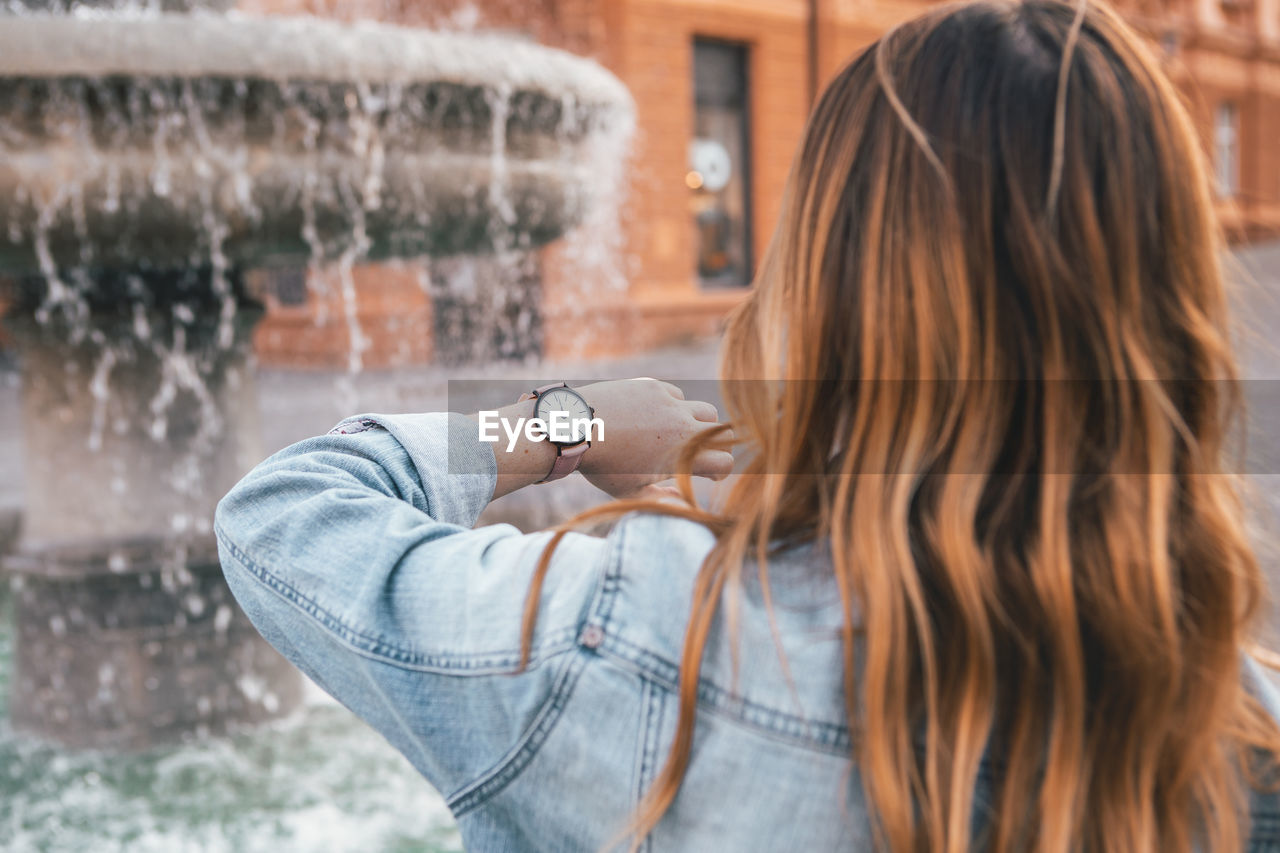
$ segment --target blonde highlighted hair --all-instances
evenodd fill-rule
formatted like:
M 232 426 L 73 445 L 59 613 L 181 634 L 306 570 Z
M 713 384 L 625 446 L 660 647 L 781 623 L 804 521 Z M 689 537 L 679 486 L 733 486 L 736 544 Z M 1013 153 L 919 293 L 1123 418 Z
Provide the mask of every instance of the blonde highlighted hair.
M 726 409 L 747 465 L 715 511 L 695 507 L 687 466 L 700 447 L 727 440 L 712 430 L 687 448 L 680 486 L 688 505 L 627 500 L 592 510 L 569 525 L 641 509 L 700 520 L 716 532 L 717 544 L 700 569 L 680 668 L 679 723 L 669 756 L 628 830 L 637 843 L 656 826 L 678 793 L 694 739 L 700 662 L 716 610 L 750 569 L 768 590 L 768 556 L 775 543 L 819 539 L 830 544 L 830 566 L 845 608 L 843 682 L 856 762 L 881 847 L 894 851 L 1170 851 L 1242 849 L 1247 838 L 1249 773 L 1280 751 L 1280 730 L 1241 686 L 1240 662 L 1263 594 L 1263 578 L 1242 527 L 1243 510 L 1226 456 L 1240 404 L 1219 257 L 1223 249 L 1196 134 L 1176 92 L 1141 39 L 1104 4 L 983 1 L 937 9 L 894 30 L 857 56 L 820 97 L 793 165 L 779 223 L 750 297 L 729 320 L 721 364 Z M 975 837 L 973 791 L 983 755 L 999 755 L 1000 779 L 989 821 Z M 525 638 L 531 637 L 538 592 L 558 537 L 544 555 L 525 610 Z

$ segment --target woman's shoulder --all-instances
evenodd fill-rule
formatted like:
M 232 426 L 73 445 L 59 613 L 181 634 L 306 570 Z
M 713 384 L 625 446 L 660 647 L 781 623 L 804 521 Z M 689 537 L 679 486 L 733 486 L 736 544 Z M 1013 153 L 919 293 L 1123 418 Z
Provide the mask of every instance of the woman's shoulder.
M 611 630 L 620 638 L 654 654 L 678 659 L 699 571 L 717 542 L 714 533 L 704 525 L 690 520 L 656 513 L 641 512 L 625 515 L 608 535 L 608 551 L 597 610 L 604 623 L 602 627 Z
M 658 512 L 637 511 L 626 515 L 618 522 L 609 538 L 629 556 L 641 556 L 647 559 L 659 558 L 669 562 L 694 562 L 695 569 L 715 545 L 716 537 L 712 530 L 701 523 L 681 517 Z
M 768 563 L 770 595 L 762 594 L 759 567 L 750 559 L 727 574 L 701 660 L 699 702 L 718 716 L 795 746 L 844 756 L 849 746 L 840 677 L 842 648 L 840 626 L 845 615 L 822 550 L 808 545 L 774 553 Z M 699 575 L 717 540 L 713 532 L 699 523 L 655 514 L 628 515 L 614 530 L 601 591 L 601 651 L 660 687 L 675 691 Z

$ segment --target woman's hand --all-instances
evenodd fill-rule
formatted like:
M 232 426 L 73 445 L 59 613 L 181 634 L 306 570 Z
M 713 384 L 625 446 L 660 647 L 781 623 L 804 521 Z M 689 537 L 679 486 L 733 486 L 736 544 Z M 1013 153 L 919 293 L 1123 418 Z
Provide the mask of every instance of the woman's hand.
M 719 423 L 715 406 L 704 401 L 687 401 L 678 386 L 652 379 L 634 379 L 601 382 L 575 388 L 603 423 L 602 438 L 593 431 L 591 447 L 583 455 L 579 470 L 592 483 L 615 498 L 633 496 L 649 485 L 673 477 L 681 448 L 691 437 Z M 556 446 L 547 440 L 533 442 L 522 436 L 510 450 L 500 443 L 494 447 L 498 475 L 494 498 L 544 479 L 556 458 Z M 733 470 L 733 457 L 728 451 L 704 450 L 694 461 L 693 474 L 719 481 Z M 504 407 L 497 414 L 511 421 L 532 416 L 533 404 L 527 401 Z
M 614 497 L 632 496 L 646 486 L 673 477 L 681 449 L 693 436 L 719 423 L 717 410 L 710 402 L 685 400 L 683 392 L 673 384 L 652 379 L 633 379 L 602 382 L 576 388 L 604 424 L 603 439 L 594 441 L 584 455 L 579 469 L 591 483 Z M 733 456 L 725 450 L 704 450 L 694 460 L 693 474 L 719 481 L 733 471 Z

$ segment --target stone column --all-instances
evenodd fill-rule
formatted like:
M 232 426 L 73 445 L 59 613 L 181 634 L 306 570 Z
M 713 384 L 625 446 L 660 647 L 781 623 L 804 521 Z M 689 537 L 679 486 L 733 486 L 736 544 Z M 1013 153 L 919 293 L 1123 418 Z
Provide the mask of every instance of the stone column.
M 22 539 L 4 565 L 14 577 L 17 632 L 11 713 L 15 727 L 72 747 L 140 748 L 153 743 L 221 731 L 284 713 L 297 704 L 301 676 L 260 638 L 232 599 L 220 572 L 211 527 L 216 502 L 261 455 L 255 391 L 249 366 L 251 329 L 261 313 L 242 300 L 231 320 L 221 321 L 222 311 L 191 276 L 151 275 L 122 276 L 95 289 L 110 294 L 121 284 L 132 290 L 131 299 L 81 304 L 72 323 L 27 304 L 9 322 L 20 356 L 26 497 Z

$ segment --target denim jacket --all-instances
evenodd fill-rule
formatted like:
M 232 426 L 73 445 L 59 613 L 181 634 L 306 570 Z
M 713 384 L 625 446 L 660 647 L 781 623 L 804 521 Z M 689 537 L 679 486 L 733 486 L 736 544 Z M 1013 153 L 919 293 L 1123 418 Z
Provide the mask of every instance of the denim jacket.
M 255 468 L 219 505 L 215 525 L 224 570 L 232 591 L 265 638 L 328 692 L 383 734 L 445 797 L 469 851 L 595 851 L 607 844 L 626 850 L 617 835 L 665 761 L 676 727 L 678 669 L 696 573 L 714 540 L 706 529 L 691 522 L 644 514 L 626 517 L 604 538 L 570 533 L 557 549 L 543 588 L 529 666 L 518 674 L 521 617 L 532 573 L 549 533 L 523 534 L 507 524 L 471 529 L 495 489 L 496 466 L 491 446 L 478 441 L 476 423 L 458 414 L 436 414 L 350 418 L 329 434 L 287 448 Z M 818 545 L 787 551 L 770 564 L 777 633 L 790 671 L 784 670 L 759 590 L 747 581 L 740 592 L 737 635 L 716 623 L 704 657 L 692 759 L 675 803 L 641 849 L 706 851 L 869 850 L 873 846 L 843 706 L 840 600 L 833 585 L 810 567 L 824 558 Z M 1254 794 L 1250 850 L 1280 851 L 1280 806 L 1275 795 Z M 1273 714 L 1280 712 L 1280 698 L 1248 659 L 1245 677 Z M 977 783 L 975 826 L 990 803 L 992 779 L 985 765 Z

